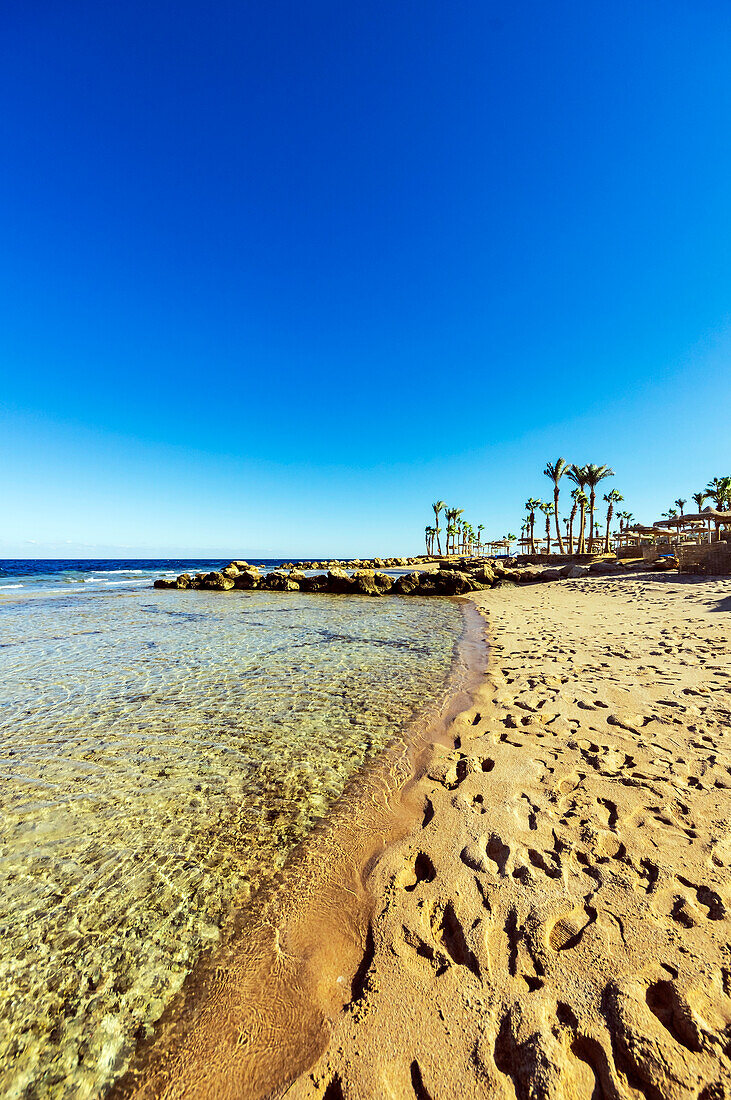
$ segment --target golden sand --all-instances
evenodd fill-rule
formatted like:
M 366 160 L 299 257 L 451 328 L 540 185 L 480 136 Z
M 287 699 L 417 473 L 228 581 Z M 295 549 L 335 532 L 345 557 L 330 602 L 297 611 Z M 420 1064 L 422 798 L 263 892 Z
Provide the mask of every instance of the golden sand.
M 287 905 L 260 916 L 259 936 L 269 937 L 269 950 L 244 950 L 239 936 L 176 1010 L 121 1091 L 139 1097 L 286 1097 L 290 1100 L 328 1100 L 504 1098 L 508 1100 L 719 1100 L 731 1096 L 731 752 L 731 581 L 647 574 L 491 590 L 472 597 L 485 618 L 491 653 L 488 673 L 465 711 L 455 716 L 404 788 L 405 762 L 375 775 L 370 809 L 350 831 L 345 810 L 295 871 L 300 888 Z

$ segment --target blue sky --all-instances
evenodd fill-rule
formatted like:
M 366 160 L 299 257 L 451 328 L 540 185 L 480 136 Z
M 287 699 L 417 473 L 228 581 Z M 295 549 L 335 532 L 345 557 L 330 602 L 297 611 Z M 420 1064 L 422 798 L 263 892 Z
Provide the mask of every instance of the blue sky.
M 2 377 L 0 556 L 180 554 L 298 555 L 394 553 L 420 551 L 432 500 L 443 498 L 493 535 L 519 530 L 525 499 L 551 493 L 542 471 L 547 458 L 610 463 L 629 510 L 647 521 L 731 468 L 731 6 L 727 1 L 563 2 L 313 2 L 58 4 L 30 0 L 5 13 L 0 53 L 0 233 L 0 366 Z

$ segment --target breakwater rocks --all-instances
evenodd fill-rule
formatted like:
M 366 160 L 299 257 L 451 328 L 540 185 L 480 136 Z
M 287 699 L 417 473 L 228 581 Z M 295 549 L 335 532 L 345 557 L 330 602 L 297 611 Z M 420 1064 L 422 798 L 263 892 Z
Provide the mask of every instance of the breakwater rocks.
M 546 582 L 622 572 L 632 569 L 646 570 L 648 566 L 642 562 L 627 567 L 614 559 L 603 559 L 584 564 L 566 564 L 560 567 L 521 566 L 516 559 L 493 560 L 460 559 L 456 561 L 440 561 L 438 569 L 430 571 L 413 570 L 396 577 L 371 568 L 354 568 L 349 572 L 340 564 L 325 571 L 307 574 L 302 567 L 288 565 L 263 575 L 257 567 L 243 561 L 234 561 L 220 571 L 192 575 L 184 573 L 175 579 L 158 579 L 153 583 L 156 588 L 185 590 L 198 589 L 221 591 L 236 589 L 293 592 L 298 591 L 337 594 L 358 594 L 379 597 L 387 594 L 402 595 L 459 595 L 508 583 L 518 584 Z M 677 568 L 677 563 L 671 558 L 652 563 L 651 569 Z M 400 565 L 412 564 L 406 559 L 375 559 L 396 562 Z M 306 563 L 307 567 L 317 568 L 318 564 Z
M 337 594 L 359 594 L 377 597 L 388 594 L 407 595 L 457 595 L 490 587 L 498 580 L 488 565 L 469 571 L 446 569 L 430 572 L 409 572 L 397 577 L 372 569 L 357 568 L 351 572 L 339 566 L 320 573 L 307 574 L 300 568 L 281 568 L 262 575 L 257 567 L 237 560 L 219 572 L 192 575 L 184 573 L 174 580 L 158 579 L 153 583 L 156 588 L 188 589 L 193 588 L 221 591 L 236 589 L 292 592 L 297 591 Z

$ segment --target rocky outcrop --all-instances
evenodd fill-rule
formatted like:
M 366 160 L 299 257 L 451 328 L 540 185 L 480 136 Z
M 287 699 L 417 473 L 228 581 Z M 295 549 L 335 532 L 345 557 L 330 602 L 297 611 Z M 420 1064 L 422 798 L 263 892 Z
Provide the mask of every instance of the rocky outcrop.
M 408 562 L 425 559 L 377 559 L 367 563 L 359 561 L 354 568 L 347 569 L 340 562 L 288 564 L 266 574 L 244 561 L 234 561 L 221 570 L 193 575 L 185 573 L 174 579 L 162 578 L 154 582 L 155 588 L 225 591 L 232 589 L 322 593 L 337 595 L 351 594 L 378 597 L 389 594 L 404 596 L 419 595 L 457 596 L 499 585 L 555 582 L 564 579 L 578 579 L 593 575 L 615 574 L 639 568 L 636 563 L 626 566 L 616 560 L 607 559 L 545 567 L 533 563 L 526 564 L 514 559 L 471 559 L 439 560 L 437 569 L 408 572 L 396 577 L 373 565 L 382 562 L 384 567 L 404 568 Z M 667 558 L 653 563 L 652 569 L 677 569 L 677 560 Z M 312 567 L 318 567 L 318 572 L 304 572 Z
M 241 569 L 235 579 L 234 584 L 237 589 L 253 589 L 259 587 L 262 579 L 260 571 L 256 567 L 246 565 L 246 563 L 242 563 L 245 567 Z

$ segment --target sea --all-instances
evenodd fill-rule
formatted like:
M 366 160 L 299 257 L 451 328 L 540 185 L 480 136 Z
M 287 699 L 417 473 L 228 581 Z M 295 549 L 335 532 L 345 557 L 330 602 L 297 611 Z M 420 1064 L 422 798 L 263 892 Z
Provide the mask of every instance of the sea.
M 293 849 L 322 821 L 349 781 L 420 716 L 440 709 L 452 688 L 465 621 L 459 601 L 442 598 L 383 598 L 292 593 L 155 590 L 154 578 L 221 568 L 225 560 L 0 560 L 0 1095 L 7 1097 L 98 1097 L 128 1067 L 138 1039 L 148 1033 L 203 951 L 216 946 L 233 919 L 263 887 L 276 888 L 277 876 Z M 264 571 L 282 560 L 258 560 Z

